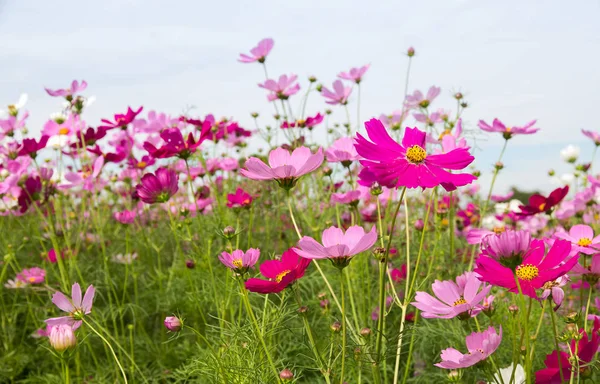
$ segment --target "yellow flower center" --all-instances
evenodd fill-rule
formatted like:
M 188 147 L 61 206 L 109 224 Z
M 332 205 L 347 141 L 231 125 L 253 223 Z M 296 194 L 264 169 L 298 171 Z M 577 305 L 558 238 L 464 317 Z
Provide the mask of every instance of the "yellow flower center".
M 512 128 L 510 127 L 506 127 L 505 131 L 508 133 L 510 133 L 512 130 Z
M 292 271 L 289 270 L 285 270 L 277 275 L 275 280 L 276 280 L 277 283 L 281 282 L 284 277 Z
M 139 161 L 137 164 L 137 168 L 142 169 L 146 167 L 147 166 L 147 162 L 143 161 Z
M 303 127 L 306 123 L 307 122 L 303 119 L 301 119 L 297 121 L 297 125 L 301 127 Z
M 589 238 L 581 238 L 577 243 L 577 245 L 584 247 L 586 247 L 592 244 L 592 240 Z
M 68 128 L 64 127 L 63 127 L 58 130 L 59 135 L 65 135 L 69 133 L 71 131 Z
M 453 306 L 459 306 L 457 305 L 467 304 L 466 300 L 461 296 L 460 295 L 459 299 L 456 300 L 453 304 Z
M 425 150 L 421 147 L 417 145 L 416 145 L 409 147 L 406 152 L 406 157 L 408 161 L 414 164 L 419 164 L 423 162 L 427 156 L 427 154 Z
M 241 268 L 243 267 L 243 263 L 242 259 L 236 259 L 232 261 L 232 264 L 237 268 Z
M 32 283 L 36 281 L 36 278 L 34 277 L 29 277 L 28 281 L 29 279 L 29 283 L 30 281 Z
M 544 211 L 546 206 L 546 203 L 543 203 L 539 205 L 539 209 L 540 211 Z
M 525 281 L 530 281 L 537 277 L 539 274 L 539 268 L 531 264 L 521 264 L 516 268 L 515 272 L 518 278 Z
M 493 230 L 494 233 L 498 235 L 504 232 L 505 232 L 506 228 L 504 227 L 494 227 Z
M 444 136 L 450 135 L 451 134 L 451 130 L 447 129 L 445 129 L 440 135 L 438 139 L 438 140 L 442 140 Z

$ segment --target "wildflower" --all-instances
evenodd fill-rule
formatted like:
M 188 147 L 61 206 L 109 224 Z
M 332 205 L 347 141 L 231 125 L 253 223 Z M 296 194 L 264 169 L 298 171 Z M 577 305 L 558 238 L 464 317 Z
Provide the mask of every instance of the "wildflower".
M 46 274 L 45 270 L 37 267 L 35 267 L 28 269 L 23 269 L 20 273 L 16 275 L 16 278 L 21 281 L 28 284 L 40 284 L 44 283 Z
M 507 194 L 503 195 L 491 195 L 491 200 L 494 202 L 499 203 L 503 203 L 508 201 L 513 197 L 514 193 L 514 191 L 509 191 Z
M 571 163 L 575 163 L 575 162 L 579 156 L 580 152 L 580 148 L 576 146 L 572 145 L 569 145 L 559 152 L 562 159 L 566 162 Z
M 354 145 L 353 139 L 347 137 L 343 137 L 338 139 L 326 150 L 325 154 L 328 162 L 341 162 L 343 165 L 348 166 L 354 161 L 360 158 L 358 154 Z
M 253 200 L 253 197 L 241 188 L 237 187 L 235 194 L 227 194 L 227 208 L 249 208 Z
M 333 82 L 333 91 L 329 90 L 326 86 L 322 88 L 321 93 L 326 100 L 326 104 L 337 105 L 335 104 L 345 105 L 348 103 L 348 99 L 352 91 L 352 86 L 345 87 L 340 79 Z
M 357 205 L 359 201 L 361 193 L 361 191 L 357 190 L 347 192 L 343 193 L 333 193 L 331 196 L 331 201 L 337 203 L 344 204 Z
M 77 341 L 73 328 L 69 325 L 65 324 L 60 324 L 50 327 L 48 334 L 49 341 L 52 347 L 58 352 L 62 352 L 76 345 Z
M 507 140 L 510 139 L 513 135 L 526 134 L 532 134 L 537 132 L 540 128 L 532 128 L 537 121 L 533 120 L 521 127 L 508 127 L 503 124 L 500 120 L 496 118 L 493 122 L 491 126 L 481 119 L 478 124 L 479 128 L 487 132 L 495 132 L 502 133 L 504 138 Z
M 441 88 L 432 85 L 429 89 L 425 97 L 420 90 L 415 90 L 412 95 L 406 95 L 405 106 L 408 108 L 427 108 L 431 103 L 441 92 Z
M 598 253 L 593 255 L 590 263 L 586 268 L 579 263 L 575 265 L 573 269 L 573 273 L 577 275 L 582 275 L 585 281 L 590 283 L 595 284 L 600 280 L 600 253 Z
M 530 248 L 531 242 L 531 236 L 530 232 L 524 230 L 516 231 L 512 231 L 504 231 L 497 234 L 484 237 L 481 243 L 482 256 L 483 255 L 490 257 L 504 265 L 512 268 L 521 263 L 524 256 Z
M 12 289 L 17 289 L 24 288 L 29 285 L 28 284 L 18 279 L 12 280 L 13 279 L 9 279 L 4 285 L 5 288 Z
M 585 330 L 581 329 L 578 335 L 582 338 L 573 339 L 570 343 L 569 349 L 574 353 L 577 360 L 574 367 L 572 365 L 567 352 L 561 352 L 554 351 L 550 354 L 546 356 L 545 364 L 546 368 L 536 372 L 536 384 L 550 384 L 561 383 L 561 377 L 566 380 L 571 377 L 571 373 L 573 370 L 575 379 L 579 383 L 579 376 L 590 375 L 592 367 L 590 365 L 594 360 L 597 352 L 600 346 L 600 336 L 598 332 L 600 329 L 600 320 L 595 320 L 590 340 Z
M 543 287 L 545 283 L 555 280 L 569 272 L 577 262 L 578 256 L 568 258 L 571 250 L 571 244 L 563 240 L 556 240 L 546 255 L 544 242 L 540 240 L 531 240 L 531 247 L 523 254 L 511 253 L 510 257 L 502 257 L 498 259 L 482 253 L 476 261 L 477 267 L 473 270 L 479 275 L 480 280 L 506 288 L 511 292 L 517 293 L 521 290 L 523 294 L 533 298 L 537 298 L 535 290 Z M 521 289 L 517 285 L 516 278 Z
M 376 228 L 373 226 L 370 232 L 366 233 L 364 229 L 360 226 L 352 226 L 347 229 L 345 233 L 339 228 L 333 226 L 323 231 L 322 236 L 322 245 L 310 237 L 304 236 L 293 250 L 302 257 L 310 259 L 330 259 L 333 265 L 341 269 L 348 265 L 352 257 L 372 247 L 377 240 L 377 235 Z
M 310 131 L 315 126 L 319 124 L 324 120 L 324 116 L 319 113 L 313 117 L 308 117 L 305 119 L 298 120 L 293 122 L 284 121 L 281 125 L 281 129 L 286 129 L 298 127 L 299 128 L 308 128 Z
M 450 369 L 466 368 L 474 365 L 479 362 L 484 360 L 496 351 L 502 340 L 502 329 L 501 325 L 498 335 L 491 325 L 487 330 L 479 333 L 475 331 L 466 337 L 466 344 L 468 351 L 466 355 L 453 348 L 448 348 L 442 351 L 441 356 L 442 362 L 433 365 L 441 368 Z
M 135 221 L 136 213 L 135 211 L 123 210 L 125 211 L 115 212 L 113 214 L 114 219 L 123 224 L 131 224 Z
M 600 250 L 595 248 L 600 248 L 600 235 L 595 237 L 593 230 L 589 225 L 578 224 L 571 227 L 568 233 L 564 232 L 556 232 L 554 235 L 555 238 L 563 239 L 571 242 L 574 251 L 590 255 L 600 252 Z
M 340 72 L 338 75 L 339 78 L 346 80 L 353 81 L 357 84 L 359 84 L 362 80 L 362 78 L 371 65 L 369 64 L 366 65 L 358 68 L 351 68 L 350 71 L 346 72 Z
M 101 120 L 105 125 L 97 127 L 98 129 L 102 128 L 109 129 L 120 128 L 125 129 L 128 125 L 128 124 L 132 123 L 137 116 L 143 109 L 142 105 L 137 111 L 133 111 L 129 106 L 125 114 L 114 114 L 114 122 L 106 119 Z
M 145 174 L 141 179 L 141 183 L 136 186 L 136 192 L 140 199 L 146 203 L 150 204 L 167 202 L 178 190 L 178 175 L 172 170 L 165 168 L 159 168 L 154 174 L 150 173 Z
M 521 216 L 530 216 L 535 215 L 539 213 L 546 212 L 546 213 L 551 212 L 552 208 L 559 204 L 564 198 L 568 194 L 569 188 L 568 185 L 562 188 L 558 188 L 551 192 L 548 197 L 543 196 L 539 194 L 535 194 L 530 197 L 527 205 L 520 205 L 519 207 L 521 211 L 517 213 Z
M 254 62 L 265 63 L 266 57 L 270 52 L 274 45 L 273 39 L 269 38 L 265 38 L 258 43 L 258 45 L 250 50 L 250 55 L 244 54 L 240 54 L 238 61 L 245 63 L 249 63 Z
M 356 151 L 365 159 L 359 162 L 365 167 L 359 174 L 359 183 L 367 186 L 376 181 L 381 185 L 389 188 L 403 186 L 409 188 L 430 188 L 441 185 L 449 191 L 471 183 L 476 178 L 472 175 L 463 173 L 450 173 L 444 169 L 458 170 L 463 169 L 471 163 L 474 159 L 465 148 L 458 148 L 444 154 L 428 154 L 425 148 L 426 133 L 415 128 L 406 128 L 402 144 L 395 142 L 386 131 L 380 120 L 372 119 L 364 124 L 371 142 L 358 133 L 355 142 Z
M 42 136 L 38 142 L 34 139 L 23 139 L 23 141 L 18 152 L 18 156 L 24 156 L 28 155 L 32 158 L 37 158 L 37 152 L 42 149 L 45 148 L 49 138 L 50 137 L 46 135 L 42 135 Z
M 581 129 L 582 133 L 593 141 L 596 146 L 600 146 L 600 133 L 592 131 Z
M 542 287 L 543 291 L 540 296 L 540 300 L 544 300 L 550 297 L 555 304 L 554 312 L 559 309 L 563 301 L 565 295 L 562 287 L 566 285 L 570 280 L 567 275 L 563 275 L 555 280 L 546 282 Z
M 22 93 L 24 94 L 21 94 L 17 102 L 13 104 L 9 104 L 8 107 L 8 112 L 9 116 L 14 117 L 16 117 L 21 109 L 24 107 L 27 102 L 28 98 L 28 94 Z M 4 116 L 6 112 L 7 111 L 4 111 L 0 110 L 0 117 Z
M 515 368 L 512 362 L 511 365 L 505 368 L 501 368 L 499 373 L 500 377 L 497 372 L 494 376 L 497 382 L 502 382 L 507 384 L 511 383 L 516 384 L 522 384 L 526 383 L 526 377 L 524 369 L 522 365 L 518 364 Z M 491 382 L 487 384 L 492 384 Z
M 173 332 L 177 332 L 181 330 L 183 324 L 182 323 L 181 319 L 175 316 L 169 316 L 165 318 L 164 323 L 165 327 L 170 331 Z
M 83 298 L 80 286 L 78 283 L 74 283 L 72 287 L 72 297 L 70 299 L 61 292 L 55 292 L 51 300 L 57 307 L 63 311 L 68 313 L 68 316 L 52 318 L 45 320 L 46 323 L 50 328 L 61 324 L 66 324 L 72 326 L 73 329 L 77 329 L 81 325 L 83 317 L 91 312 L 93 299 L 95 294 L 95 288 L 91 284 L 87 289 Z
M 64 97 L 68 100 L 73 98 L 76 94 L 84 91 L 87 87 L 87 82 L 83 79 L 80 84 L 77 80 L 73 80 L 70 88 L 53 90 L 45 88 L 46 92 L 51 96 L 56 97 Z
M 138 258 L 138 257 L 137 253 L 132 253 L 120 254 L 121 253 L 117 254 L 112 257 L 112 261 L 121 264 L 126 264 L 128 265 L 134 263 L 132 262 Z
M 243 274 L 247 272 L 249 268 L 254 267 L 260 256 L 260 249 L 250 248 L 245 252 L 241 250 L 234 250 L 231 254 L 227 252 L 222 252 L 218 259 L 227 267 L 239 274 Z
M 269 260 L 262 263 L 260 267 L 260 271 L 263 276 L 271 280 L 264 280 L 256 278 L 251 278 L 245 282 L 246 289 L 250 291 L 265 294 L 280 292 L 297 280 L 304 276 L 305 271 L 310 264 L 311 260 L 300 257 L 293 249 L 289 249 L 281 255 L 281 260 Z
M 297 75 L 290 75 L 289 77 L 286 75 L 281 75 L 277 81 L 272 79 L 268 79 L 263 83 L 257 85 L 261 88 L 271 91 L 267 96 L 268 101 L 283 100 L 287 100 L 291 96 L 297 93 L 300 89 L 300 85 L 296 82 L 297 78 Z
M 411 304 L 421 311 L 424 318 L 443 318 L 447 319 L 457 317 L 461 319 L 466 319 L 476 316 L 481 310 L 478 306 L 491 289 L 491 285 L 485 286 L 480 290 L 482 283 L 473 272 L 466 272 L 456 278 L 456 283 L 453 281 L 442 281 L 436 280 L 432 285 L 432 289 L 437 298 L 436 298 L 425 292 L 416 292 L 415 301 Z
M 288 190 L 295 186 L 296 182 L 300 177 L 317 169 L 322 163 L 324 158 L 323 153 L 321 148 L 313 155 L 308 147 L 301 147 L 295 149 L 291 154 L 288 150 L 281 148 L 276 148 L 269 153 L 269 166 L 257 158 L 253 157 L 249 158 L 245 164 L 246 169 L 241 169 L 240 173 L 248 178 L 256 180 L 275 180 L 283 188 Z
M 165 144 L 158 149 L 151 143 L 147 141 L 143 144 L 144 149 L 154 158 L 169 158 L 175 156 L 185 160 L 189 158 L 197 149 L 210 135 L 210 127 L 205 127 L 201 132 L 200 136 L 197 141 L 193 136 L 191 131 L 185 141 L 179 128 L 172 128 L 166 129 L 161 132 L 160 137 L 164 140 Z

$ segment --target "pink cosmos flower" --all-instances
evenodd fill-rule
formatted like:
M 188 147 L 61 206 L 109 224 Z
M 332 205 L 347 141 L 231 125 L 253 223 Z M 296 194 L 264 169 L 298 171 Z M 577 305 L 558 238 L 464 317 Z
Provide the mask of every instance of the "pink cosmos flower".
M 236 190 L 235 194 L 227 194 L 227 208 L 249 208 L 253 200 L 252 196 L 242 189 L 238 187 Z
M 264 280 L 256 278 L 251 278 L 245 282 L 246 289 L 250 291 L 264 294 L 277 293 L 282 291 L 297 280 L 302 278 L 311 261 L 312 260 L 300 257 L 293 249 L 289 249 L 282 255 L 280 260 L 270 260 L 263 262 L 260 266 L 260 273 L 269 280 Z
M 73 329 L 77 329 L 81 325 L 83 316 L 91 313 L 92 305 L 95 293 L 95 288 L 91 284 L 87 289 L 83 298 L 80 285 L 78 283 L 74 283 L 72 287 L 72 297 L 70 299 L 60 291 L 53 294 L 52 301 L 59 309 L 70 314 L 67 316 L 52 318 L 45 320 L 48 327 L 51 327 L 63 324 L 71 325 Z
M 296 253 L 302 257 L 309 259 L 330 259 L 335 266 L 339 268 L 343 268 L 348 265 L 352 257 L 371 248 L 377 240 L 377 233 L 374 225 L 369 233 L 365 233 L 364 229 L 360 226 L 352 226 L 347 229 L 345 233 L 342 229 L 333 226 L 323 231 L 322 236 L 322 245 L 310 237 L 305 236 L 298 242 L 297 247 L 293 248 Z
M 132 123 L 139 113 L 141 113 L 143 109 L 142 105 L 137 111 L 133 111 L 129 106 L 125 114 L 114 114 L 114 122 L 106 119 L 101 120 L 105 125 L 97 127 L 100 128 L 110 129 L 117 128 L 126 128 L 128 124 Z
M 13 137 L 16 131 L 20 129 L 25 129 L 26 121 L 30 113 L 26 111 L 21 117 L 14 116 L 10 116 L 6 119 L 0 119 L 0 139 L 2 139 L 6 136 Z
M 297 93 L 300 89 L 300 85 L 296 83 L 297 75 L 290 75 L 289 77 L 286 75 L 280 75 L 278 82 L 272 79 L 268 79 L 263 83 L 257 85 L 261 88 L 271 91 L 267 96 L 268 101 L 273 101 L 278 99 L 283 100 L 287 100 L 291 96 Z
M 589 225 L 578 224 L 571 227 L 568 233 L 564 232 L 556 232 L 553 237 L 569 241 L 572 243 L 572 251 L 575 251 L 590 255 L 600 252 L 600 235 L 594 237 L 594 231 Z
M 114 219 L 123 224 L 130 224 L 134 223 L 136 215 L 136 211 L 123 210 L 125 211 L 116 212 L 115 211 L 113 215 Z
M 327 149 L 325 153 L 327 157 L 327 161 L 332 162 L 340 162 L 346 165 L 350 165 L 352 161 L 358 160 L 360 158 L 356 149 L 352 138 L 344 137 L 338 139 Z
M 510 264 L 509 260 L 515 259 L 515 265 L 519 264 L 526 252 L 530 249 L 531 243 L 531 235 L 529 231 L 522 230 L 516 231 L 510 230 L 496 234 L 484 237 L 481 247 L 482 255 L 490 257 L 506 265 Z
M 140 160 L 138 160 L 132 156 L 128 160 L 129 167 L 133 169 L 138 169 L 142 170 L 150 166 L 154 165 L 156 161 L 153 157 L 144 155 Z
M 417 122 L 425 123 L 428 126 L 433 126 L 436 124 L 443 122 L 442 117 L 442 115 L 438 112 L 433 112 L 429 114 L 418 113 L 414 113 L 413 116 Z
M 514 195 L 514 191 L 509 191 L 507 194 L 503 195 L 491 195 L 491 200 L 494 202 L 500 203 L 509 201 L 513 196 Z
M 284 121 L 281 125 L 281 129 L 286 129 L 298 127 L 299 128 L 307 128 L 310 130 L 323 121 L 324 117 L 322 114 L 318 113 L 313 117 L 308 117 L 303 120 L 299 120 L 292 122 Z
M 237 273 L 243 274 L 249 270 L 247 269 L 254 267 L 260 256 L 260 250 L 258 249 L 250 248 L 245 252 L 241 250 L 234 250 L 231 254 L 227 252 L 223 252 L 219 257 L 219 259 L 224 265 L 232 270 Z
M 40 284 L 44 282 L 46 273 L 45 270 L 37 267 L 35 267 L 28 269 L 23 269 L 20 273 L 16 275 L 16 278 L 21 281 L 28 284 Z
M 361 191 L 357 190 L 352 190 L 354 191 L 350 191 L 343 193 L 333 193 L 331 196 L 331 201 L 337 203 L 344 204 L 357 205 L 359 201 L 361 195 Z
M 571 245 L 568 241 L 556 240 L 546 255 L 544 241 L 533 239 L 529 250 L 522 256 L 522 260 L 519 264 L 521 258 L 515 256 L 498 260 L 482 253 L 476 261 L 477 266 L 474 270 L 479 276 L 480 280 L 502 287 L 507 288 L 510 292 L 519 293 L 519 289 L 515 280 L 517 278 L 523 294 L 533 298 L 537 298 L 536 289 L 542 288 L 545 283 L 555 280 L 569 272 L 577 262 L 579 255 L 569 258 Z
M 54 136 L 65 137 L 69 138 L 69 137 L 73 136 L 75 132 L 79 132 L 83 129 L 85 129 L 86 123 L 78 115 L 74 114 L 70 114 L 65 121 L 61 121 L 49 120 L 45 123 L 42 131 L 42 135 L 45 135 L 50 137 Z
M 157 149 L 154 145 L 149 142 L 145 142 L 143 146 L 146 151 L 154 158 L 169 158 L 175 156 L 185 160 L 189 158 L 197 149 L 210 135 L 210 127 L 207 127 L 201 131 L 200 137 L 196 140 L 191 132 L 189 134 L 186 141 L 184 139 L 181 130 L 178 128 L 172 128 L 166 129 L 161 132 L 160 137 L 164 140 L 165 144 Z
M 62 352 L 76 345 L 77 341 L 74 331 L 72 327 L 66 324 L 60 324 L 48 328 L 46 331 L 50 343 L 53 348 L 58 352 Z
M 480 290 L 482 283 L 473 272 L 466 272 L 456 278 L 456 283 L 453 281 L 442 281 L 436 280 L 432 285 L 432 289 L 437 298 L 436 298 L 425 292 L 416 292 L 415 301 L 411 304 L 421 311 L 424 318 L 439 318 L 450 319 L 458 316 L 461 319 L 467 319 L 471 317 L 475 317 L 481 310 L 479 307 L 480 302 L 488 295 L 491 289 L 491 285 L 486 285 Z
M 567 275 L 564 275 L 553 281 L 549 281 L 544 284 L 542 288 L 544 290 L 540 296 L 540 300 L 544 300 L 550 297 L 555 304 L 554 311 L 557 311 L 560 307 L 563 301 L 565 295 L 562 287 L 566 285 L 570 280 Z
M 532 128 L 535 124 L 537 120 L 533 120 L 521 127 L 508 127 L 504 125 L 501 121 L 496 118 L 493 122 L 491 126 L 481 119 L 478 124 L 479 128 L 487 132 L 495 132 L 502 133 L 504 138 L 507 140 L 511 138 L 513 135 L 526 134 L 532 134 L 537 132 L 540 128 Z
M 596 146 L 600 146 L 600 133 L 592 131 L 584 130 L 583 129 L 581 130 L 584 135 L 593 140 L 593 141 Z
M 350 71 L 346 72 L 340 72 L 338 75 L 339 78 L 346 80 L 353 81 L 357 84 L 361 83 L 362 78 L 371 65 L 369 64 L 366 65 L 358 68 L 351 68 Z
M 339 104 L 341 105 L 345 105 L 348 103 L 348 99 L 352 91 L 352 86 L 345 87 L 340 79 L 333 82 L 333 92 L 326 87 L 322 87 L 321 93 L 326 100 L 327 104 L 335 105 Z
M 442 362 L 433 365 L 441 368 L 448 369 L 453 369 L 466 368 L 474 365 L 479 362 L 484 360 L 496 351 L 502 340 L 502 329 L 501 325 L 498 335 L 492 325 L 488 329 L 480 333 L 474 332 L 466 337 L 466 345 L 469 353 L 464 354 L 453 348 L 448 348 L 442 351 L 441 356 Z
M 387 128 L 395 131 L 400 129 L 402 123 L 405 119 L 407 115 L 408 111 L 397 110 L 388 115 L 384 114 L 380 115 L 379 119 L 384 125 Z
M 92 166 L 88 166 L 81 170 L 81 172 L 68 172 L 65 174 L 65 178 L 70 184 L 63 184 L 58 186 L 59 189 L 68 189 L 80 186 L 85 190 L 89 191 L 93 191 L 97 186 L 98 180 L 97 180 L 104 165 L 104 157 L 100 156 L 101 157 L 96 158 Z
M 365 125 L 370 141 L 358 133 L 355 142 L 356 151 L 365 159 L 360 161 L 364 168 L 359 175 L 359 184 L 369 186 L 376 181 L 381 185 L 390 188 L 404 186 L 408 188 L 432 188 L 441 184 L 446 190 L 453 190 L 457 187 L 469 184 L 476 179 L 473 175 L 464 173 L 450 173 L 445 169 L 460 170 L 468 166 L 474 159 L 465 148 L 458 148 L 444 154 L 428 154 L 425 148 L 426 133 L 415 128 L 407 128 L 401 144 L 394 141 L 389 135 L 382 123 L 376 119 L 370 119 Z
M 53 90 L 45 88 L 46 92 L 51 96 L 56 97 L 64 97 L 68 99 L 71 98 L 78 93 L 83 92 L 87 87 L 87 82 L 83 79 L 80 84 L 77 80 L 73 80 L 70 88 Z
M 590 282 L 588 283 L 596 284 L 600 278 L 600 253 L 595 253 L 592 257 L 590 264 L 586 268 L 579 263 L 575 265 L 572 271 L 574 274 L 583 276 L 585 282 Z
M 281 148 L 276 148 L 269 153 L 269 164 L 268 166 L 262 161 L 254 157 L 249 158 L 245 163 L 245 169 L 241 169 L 240 172 L 243 176 L 256 180 L 275 180 L 283 189 L 292 189 L 300 177 L 317 169 L 323 162 L 324 156 L 321 148 L 313 155 L 308 147 L 299 147 L 290 154 L 288 150 Z
M 260 63 L 265 63 L 266 57 L 270 52 L 274 45 L 273 39 L 269 38 L 265 38 L 258 43 L 258 45 L 250 50 L 250 55 L 244 54 L 240 54 L 238 61 L 245 63 L 249 63 L 258 61 Z
M 432 85 L 429 89 L 425 97 L 422 92 L 418 90 L 415 90 L 412 95 L 407 95 L 405 102 L 405 106 L 410 109 L 411 108 L 427 108 L 431 103 L 441 92 L 441 88 Z
M 141 183 L 136 186 L 136 192 L 140 199 L 146 203 L 150 204 L 167 202 L 178 190 L 178 176 L 175 171 L 165 168 L 159 168 L 154 174 L 150 173 L 145 174 L 141 179 Z

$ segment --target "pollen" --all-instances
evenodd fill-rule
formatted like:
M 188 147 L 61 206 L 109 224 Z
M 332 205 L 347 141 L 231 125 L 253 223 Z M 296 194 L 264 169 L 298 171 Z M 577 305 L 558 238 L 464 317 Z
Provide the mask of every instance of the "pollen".
M 292 271 L 289 270 L 284 270 L 276 276 L 276 279 L 275 279 L 277 283 L 281 282 L 284 277 Z
M 243 267 L 243 263 L 242 259 L 236 259 L 232 261 L 232 264 L 237 268 L 241 268 Z
M 58 130 L 59 135 L 65 135 L 69 133 L 71 131 L 68 128 L 64 127 L 63 127 Z
M 466 300 L 461 296 L 460 295 L 459 299 L 456 300 L 453 304 L 453 306 L 459 306 L 457 305 L 467 304 Z
M 584 247 L 590 246 L 592 244 L 592 240 L 589 238 L 581 238 L 577 243 L 577 245 Z
M 515 272 L 518 278 L 525 281 L 530 281 L 537 277 L 539 274 L 539 268 L 531 264 L 521 264 L 516 268 Z
M 540 211 L 544 211 L 546 206 L 546 203 L 541 203 L 543 204 L 540 204 L 538 208 L 539 208 Z
M 426 151 L 421 147 L 417 145 L 416 145 L 409 147 L 406 152 L 406 157 L 408 161 L 414 164 L 420 164 L 426 159 L 427 155 Z

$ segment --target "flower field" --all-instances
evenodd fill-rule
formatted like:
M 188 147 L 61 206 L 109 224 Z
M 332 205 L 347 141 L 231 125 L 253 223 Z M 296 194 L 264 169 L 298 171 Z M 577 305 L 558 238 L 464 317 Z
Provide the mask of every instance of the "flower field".
M 410 67 L 419 63 L 415 48 L 406 49 L 406 85 L 397 110 L 377 117 L 361 115 L 361 87 L 372 69 L 367 65 L 340 72 L 333 81 L 269 73 L 269 59 L 278 52 L 269 37 L 238 56 L 241 69 L 256 68 L 245 87 L 257 82 L 272 112 L 268 115 L 251 114 L 255 125 L 243 127 L 234 117 L 218 118 L 207 112 L 171 115 L 133 104 L 98 121 L 87 121 L 86 112 L 92 101 L 86 80 L 75 80 L 65 88 L 44 88 L 57 108 L 42 127 L 29 126 L 26 95 L 6 107 L 0 119 L 0 251 L 0 383 L 17 383 L 525 383 L 600 383 L 597 355 L 600 344 L 600 185 L 593 162 L 600 140 L 599 132 L 584 130 L 576 132 L 590 140 L 587 148 L 568 146 L 560 154 L 573 176 L 551 192 L 496 191 L 494 185 L 504 174 L 505 148 L 543 128 L 536 121 L 508 123 L 510 116 L 485 121 L 470 115 L 467 96 L 432 86 L 424 92 L 410 89 Z M 503 145 L 494 164 L 476 163 L 477 141 L 481 136 Z M 450 98 L 455 106 L 452 110 L 435 107 L 441 98 Z M 489 174 L 490 185 L 479 185 L 480 175 Z M 470 130 L 462 119 L 479 122 Z

